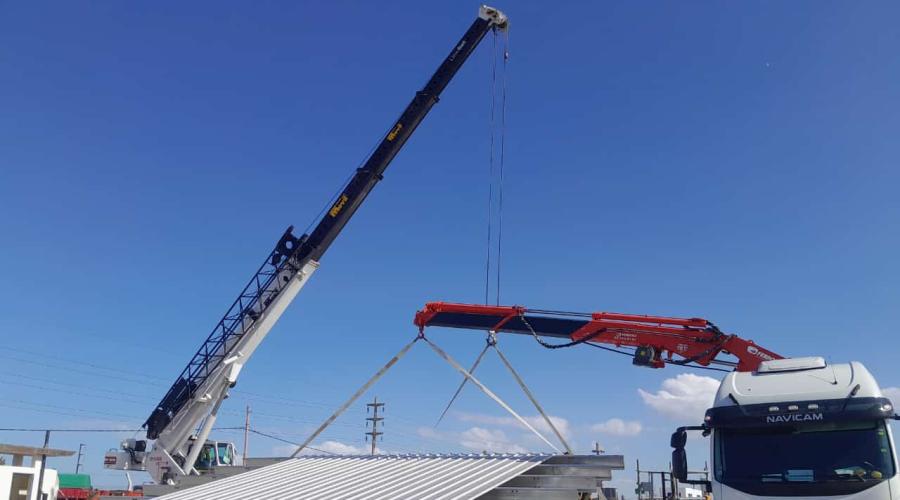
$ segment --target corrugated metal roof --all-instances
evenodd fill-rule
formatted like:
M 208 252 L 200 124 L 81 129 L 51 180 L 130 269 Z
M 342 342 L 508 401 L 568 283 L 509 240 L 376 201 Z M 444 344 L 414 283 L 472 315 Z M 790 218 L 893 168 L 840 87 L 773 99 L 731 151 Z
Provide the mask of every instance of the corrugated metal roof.
M 160 497 L 166 500 L 211 500 L 244 499 L 275 500 L 332 498 L 351 499 L 473 499 L 533 468 L 552 457 L 545 454 L 501 455 L 389 455 L 367 456 L 304 456 Z

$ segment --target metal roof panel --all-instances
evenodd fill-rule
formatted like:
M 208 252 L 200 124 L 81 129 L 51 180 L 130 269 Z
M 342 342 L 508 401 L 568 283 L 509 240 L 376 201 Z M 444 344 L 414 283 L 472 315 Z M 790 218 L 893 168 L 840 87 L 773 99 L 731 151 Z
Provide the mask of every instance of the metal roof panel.
M 544 454 L 513 454 L 491 455 L 465 454 L 437 455 L 417 455 L 333 456 L 303 456 L 163 496 L 164 500 L 216 500 L 239 499 L 279 500 L 333 498 L 361 499 L 370 498 L 388 499 L 409 498 L 438 500 L 476 498 L 524 473 L 553 456 Z

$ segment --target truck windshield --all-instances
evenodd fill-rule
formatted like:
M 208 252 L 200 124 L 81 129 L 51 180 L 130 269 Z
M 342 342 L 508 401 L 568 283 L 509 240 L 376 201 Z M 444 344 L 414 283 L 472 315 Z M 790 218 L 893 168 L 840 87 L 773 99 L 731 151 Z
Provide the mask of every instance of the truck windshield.
M 750 494 L 763 495 L 792 496 L 848 494 L 871 487 L 893 476 L 895 472 L 889 437 L 884 421 L 866 421 L 823 424 L 806 424 L 795 426 L 756 428 L 719 429 L 715 430 L 715 475 L 719 482 Z

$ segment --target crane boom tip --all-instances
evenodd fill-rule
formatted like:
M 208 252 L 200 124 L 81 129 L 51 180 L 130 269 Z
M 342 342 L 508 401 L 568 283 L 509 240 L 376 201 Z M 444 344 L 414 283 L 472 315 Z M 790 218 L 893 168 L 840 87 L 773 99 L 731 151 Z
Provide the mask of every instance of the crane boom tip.
M 479 10 L 479 17 L 488 21 L 492 24 L 501 29 L 506 29 L 508 26 L 508 17 L 500 10 L 486 5 L 482 5 Z

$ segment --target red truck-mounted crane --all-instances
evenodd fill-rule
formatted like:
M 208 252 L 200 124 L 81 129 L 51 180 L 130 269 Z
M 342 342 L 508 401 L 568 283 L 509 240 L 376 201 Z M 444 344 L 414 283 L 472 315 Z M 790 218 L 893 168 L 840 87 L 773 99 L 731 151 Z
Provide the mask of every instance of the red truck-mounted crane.
M 481 330 L 531 335 L 547 348 L 568 347 L 584 343 L 598 347 L 608 346 L 633 348 L 633 364 L 660 369 L 667 364 L 689 365 L 694 364 L 706 367 L 712 364 L 731 366 L 738 372 L 755 371 L 763 361 L 783 359 L 780 355 L 736 335 L 724 333 L 710 321 L 700 318 L 676 318 L 603 312 L 579 313 L 530 309 L 520 306 L 499 306 L 436 302 L 430 302 L 416 314 L 414 322 L 421 331 L 432 326 Z M 566 338 L 569 342 L 561 344 L 548 344 L 542 337 Z M 737 363 L 716 358 L 720 354 L 730 354 L 737 358 Z

